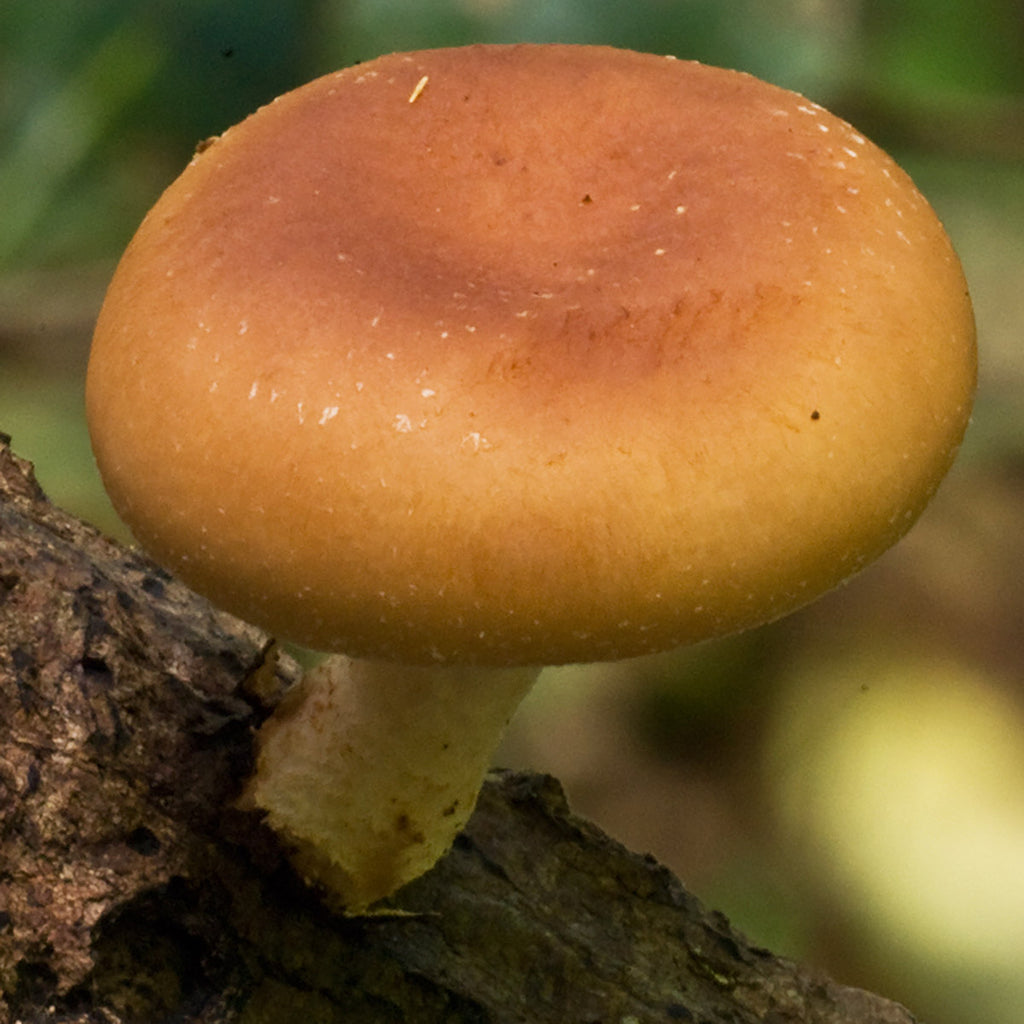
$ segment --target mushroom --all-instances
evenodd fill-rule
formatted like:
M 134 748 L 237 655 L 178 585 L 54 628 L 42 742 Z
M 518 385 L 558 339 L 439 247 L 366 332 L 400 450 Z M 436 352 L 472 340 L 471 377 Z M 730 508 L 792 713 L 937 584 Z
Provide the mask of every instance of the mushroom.
M 246 795 L 292 850 L 298 867 L 359 912 L 430 867 L 465 823 L 502 730 L 542 665 L 627 658 L 741 630 L 782 616 L 854 574 L 908 530 L 949 468 L 968 421 L 976 375 L 975 328 L 962 270 L 937 217 L 898 165 L 847 124 L 800 96 L 730 70 L 599 46 L 485 45 L 390 55 L 326 76 L 283 96 L 204 146 L 146 217 L 118 266 L 97 323 L 87 378 L 87 410 L 97 463 L 114 504 L 143 547 L 217 604 L 290 641 L 337 655 L 309 673 L 264 726 Z

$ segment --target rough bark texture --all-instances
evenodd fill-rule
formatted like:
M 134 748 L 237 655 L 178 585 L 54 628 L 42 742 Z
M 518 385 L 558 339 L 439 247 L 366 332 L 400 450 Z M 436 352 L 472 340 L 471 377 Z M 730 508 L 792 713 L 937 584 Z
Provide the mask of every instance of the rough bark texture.
M 300 883 L 259 821 L 231 807 L 248 767 L 253 730 L 296 670 L 261 633 L 213 609 L 150 563 L 47 504 L 31 474 L 0 437 L 0 1022 L 162 1022 L 478 1022 L 774 1024 L 913 1024 L 907 1011 L 878 997 L 840 986 L 747 943 L 720 914 L 706 911 L 668 871 L 648 858 L 632 854 L 568 811 L 557 782 L 542 776 L 498 772 L 490 779 L 471 822 L 448 857 L 396 898 L 402 914 L 350 919 L 334 912 Z

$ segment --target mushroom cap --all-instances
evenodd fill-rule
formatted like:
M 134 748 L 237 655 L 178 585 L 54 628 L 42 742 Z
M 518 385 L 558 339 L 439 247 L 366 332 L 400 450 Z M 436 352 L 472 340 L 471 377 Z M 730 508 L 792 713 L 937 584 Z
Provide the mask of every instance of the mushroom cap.
M 144 547 L 219 605 L 286 638 L 312 647 L 407 662 L 556 663 L 627 657 L 753 626 L 793 610 L 857 571 L 908 530 L 948 469 L 967 424 L 976 377 L 975 326 L 962 270 L 938 218 L 897 164 L 848 125 L 803 97 L 733 71 L 598 46 L 472 46 L 386 56 L 324 77 L 279 98 L 201 149 L 144 220 L 118 267 L 97 323 L 86 388 L 95 456 L 113 503 Z

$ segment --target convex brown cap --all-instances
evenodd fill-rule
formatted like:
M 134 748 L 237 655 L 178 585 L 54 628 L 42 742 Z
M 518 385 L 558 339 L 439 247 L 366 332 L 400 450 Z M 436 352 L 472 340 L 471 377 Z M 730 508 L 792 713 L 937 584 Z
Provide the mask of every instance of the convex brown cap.
M 909 529 L 949 467 L 967 422 L 975 380 L 974 324 L 961 267 L 934 212 L 895 163 L 848 125 L 802 97 L 736 72 L 604 47 L 476 46 L 388 56 L 317 80 L 278 99 L 201 150 L 147 217 L 120 263 L 98 322 L 88 377 L 88 412 L 98 464 L 115 505 L 143 545 L 213 601 L 281 635 L 313 647 L 410 662 L 551 663 L 625 657 L 751 626 L 787 613 L 855 572 Z

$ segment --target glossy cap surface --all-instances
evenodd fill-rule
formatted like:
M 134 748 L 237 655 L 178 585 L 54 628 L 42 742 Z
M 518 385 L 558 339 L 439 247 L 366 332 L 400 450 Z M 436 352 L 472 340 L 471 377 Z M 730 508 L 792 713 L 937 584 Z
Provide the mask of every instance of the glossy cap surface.
M 858 570 L 907 531 L 949 467 L 968 420 L 975 380 L 974 322 L 961 267 L 934 212 L 893 161 L 846 124 L 803 98 L 736 72 L 610 48 L 524 45 L 474 47 L 392 55 L 327 76 L 277 99 L 203 149 L 148 215 L 120 263 L 98 322 L 88 376 L 88 412 L 97 460 L 114 503 L 145 548 L 218 604 L 282 636 L 314 647 L 411 662 L 550 663 L 631 656 L 754 625 L 791 611 Z

